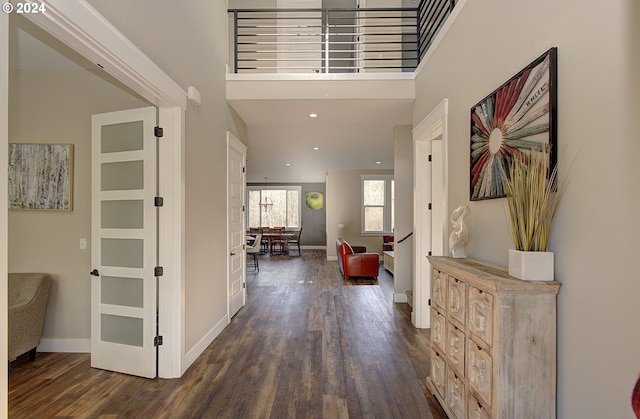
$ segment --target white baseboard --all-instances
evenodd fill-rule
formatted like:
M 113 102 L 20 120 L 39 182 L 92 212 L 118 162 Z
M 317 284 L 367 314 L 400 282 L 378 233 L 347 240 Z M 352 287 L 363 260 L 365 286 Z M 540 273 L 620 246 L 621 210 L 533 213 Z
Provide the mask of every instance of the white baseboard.
M 305 246 L 301 246 L 301 249 L 304 250 L 326 250 L 326 246 L 312 245 L 307 245 Z
M 49 352 L 72 353 L 91 353 L 91 338 L 81 339 L 68 339 L 42 338 L 40 344 L 37 349 L 38 352 Z
M 91 339 L 54 339 L 42 338 L 37 350 L 39 352 L 77 353 L 91 353 Z M 224 316 L 193 348 L 184 355 L 182 365 L 183 366 L 182 375 L 189 367 L 202 353 L 227 325 L 229 322 L 227 316 Z
M 337 256 L 327 256 L 327 261 L 338 261 L 338 260 Z
M 406 293 L 394 293 L 394 302 L 399 303 L 407 303 L 408 301 L 408 299 Z
M 181 362 L 182 368 L 181 377 L 187 370 L 221 332 L 229 323 L 229 318 L 225 315 L 208 333 L 185 354 Z

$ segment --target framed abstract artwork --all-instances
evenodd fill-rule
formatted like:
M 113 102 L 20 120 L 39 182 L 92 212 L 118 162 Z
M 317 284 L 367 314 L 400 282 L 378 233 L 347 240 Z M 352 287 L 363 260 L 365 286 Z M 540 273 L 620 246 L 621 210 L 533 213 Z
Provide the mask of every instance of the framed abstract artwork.
M 305 208 L 313 210 L 323 210 L 323 192 L 306 192 L 305 197 Z
M 20 144 L 10 143 L 8 153 L 8 205 L 10 209 L 34 209 L 72 211 L 73 144 Z
M 513 158 L 539 150 L 547 143 L 551 148 L 551 168 L 556 163 L 557 107 L 557 48 L 550 49 L 531 63 L 493 92 L 471 108 L 470 115 L 471 135 L 470 148 L 470 197 L 472 201 L 504 197 L 506 193 L 504 184 Z

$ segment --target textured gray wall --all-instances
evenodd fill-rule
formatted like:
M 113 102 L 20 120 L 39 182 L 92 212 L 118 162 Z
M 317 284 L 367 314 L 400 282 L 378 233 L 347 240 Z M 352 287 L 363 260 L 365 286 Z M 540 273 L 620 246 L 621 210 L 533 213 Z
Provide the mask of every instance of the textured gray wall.
M 305 183 L 301 185 L 302 187 L 302 196 L 303 200 L 302 207 L 302 221 L 303 229 L 301 239 L 301 246 L 326 246 L 326 187 L 325 183 Z M 322 210 L 314 210 L 307 207 L 304 202 L 304 198 L 307 192 L 320 192 L 323 194 L 324 204 Z

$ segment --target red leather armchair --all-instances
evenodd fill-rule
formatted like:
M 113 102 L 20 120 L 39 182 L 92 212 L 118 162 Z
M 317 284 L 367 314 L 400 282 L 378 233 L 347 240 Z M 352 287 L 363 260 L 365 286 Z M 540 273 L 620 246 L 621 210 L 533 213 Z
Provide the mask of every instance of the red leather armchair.
M 341 273 L 347 280 L 351 277 L 372 277 L 377 279 L 379 270 L 379 255 L 376 253 L 366 253 L 366 247 L 362 246 L 352 246 L 340 237 L 336 241 L 336 247 L 338 260 Z

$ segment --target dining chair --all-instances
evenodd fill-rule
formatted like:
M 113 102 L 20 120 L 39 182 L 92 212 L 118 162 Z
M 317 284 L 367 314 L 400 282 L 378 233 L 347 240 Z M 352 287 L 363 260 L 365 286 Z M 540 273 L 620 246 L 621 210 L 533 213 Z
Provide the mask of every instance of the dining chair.
M 260 233 L 262 237 L 261 242 L 260 254 L 265 254 L 267 251 L 269 243 L 268 239 L 263 235 L 266 229 L 262 227 L 250 227 L 249 229 L 249 233 L 254 236 Z
M 383 251 L 393 251 L 394 249 L 394 235 L 383 235 Z
M 285 227 L 273 227 L 275 228 L 270 228 L 269 233 L 270 251 L 270 255 L 281 254 L 287 254 L 286 245 L 286 241 L 284 235 Z
M 261 248 L 262 233 L 257 233 L 254 240 L 252 244 L 246 246 L 246 251 L 247 255 L 253 255 L 253 264 L 254 270 L 259 272 L 259 264 L 257 256 L 260 252 Z
M 298 255 L 301 255 L 300 240 L 301 235 L 302 231 L 302 226 L 296 233 L 295 235 L 287 240 L 287 246 L 290 252 L 292 245 L 296 245 L 298 250 Z

